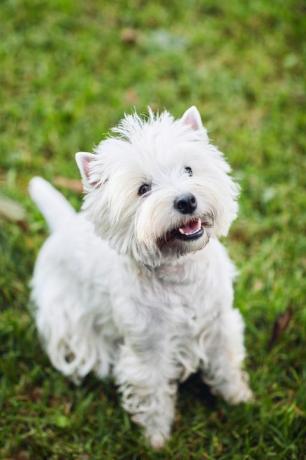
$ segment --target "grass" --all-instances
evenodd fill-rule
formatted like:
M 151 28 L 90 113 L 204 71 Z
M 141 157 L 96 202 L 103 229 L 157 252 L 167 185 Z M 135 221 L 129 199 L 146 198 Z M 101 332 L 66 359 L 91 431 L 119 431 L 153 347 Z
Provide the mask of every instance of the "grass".
M 305 5 L 299 0 L 201 1 L 145 2 L 141 1 L 3 0 L 0 5 L 1 40 L 0 101 L 0 168 L 1 194 L 19 201 L 27 210 L 27 227 L 1 220 L 0 235 L 0 413 L 0 458 L 13 460 L 171 459 L 226 460 L 301 459 L 306 452 L 305 281 L 306 218 L 305 213 L 305 98 L 302 63 L 305 58 Z M 115 388 L 111 382 L 102 383 L 90 376 L 81 387 L 75 387 L 53 369 L 41 348 L 28 310 L 29 282 L 35 257 L 47 233 L 45 224 L 27 195 L 27 183 L 32 176 L 39 174 L 52 181 L 57 175 L 78 178 L 73 152 L 90 149 L 123 114 L 135 107 L 142 113 L 149 104 L 154 108 L 167 108 L 177 116 L 193 103 L 199 107 L 212 138 L 226 154 L 242 187 L 241 212 L 226 243 L 240 271 L 236 287 L 236 305 L 243 312 L 246 322 L 247 364 L 257 401 L 251 406 L 228 407 L 223 401 L 214 399 L 195 377 L 181 387 L 172 438 L 163 453 L 155 453 L 148 448 L 140 433 L 120 407 Z M 270 351 L 268 345 L 276 318 L 290 307 L 293 317 Z M 74 192 L 62 190 L 78 208 L 81 199 Z

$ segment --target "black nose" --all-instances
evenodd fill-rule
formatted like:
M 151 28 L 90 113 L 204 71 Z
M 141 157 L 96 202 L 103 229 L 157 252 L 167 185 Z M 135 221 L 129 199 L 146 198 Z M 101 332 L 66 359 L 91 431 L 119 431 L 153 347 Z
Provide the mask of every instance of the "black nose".
M 196 199 L 194 195 L 190 193 L 186 193 L 178 197 L 174 200 L 174 208 L 178 210 L 180 213 L 185 214 L 191 214 L 195 211 L 197 207 L 197 203 Z

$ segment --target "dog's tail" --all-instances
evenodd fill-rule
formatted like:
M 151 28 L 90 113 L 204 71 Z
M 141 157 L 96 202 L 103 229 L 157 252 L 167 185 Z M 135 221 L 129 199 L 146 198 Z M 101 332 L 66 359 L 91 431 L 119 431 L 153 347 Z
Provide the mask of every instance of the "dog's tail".
M 76 214 L 76 212 L 60 192 L 59 192 L 48 182 L 40 177 L 34 177 L 29 184 L 29 192 L 32 199 L 36 204 L 45 218 L 51 231 L 55 231 L 60 226 L 71 217 Z

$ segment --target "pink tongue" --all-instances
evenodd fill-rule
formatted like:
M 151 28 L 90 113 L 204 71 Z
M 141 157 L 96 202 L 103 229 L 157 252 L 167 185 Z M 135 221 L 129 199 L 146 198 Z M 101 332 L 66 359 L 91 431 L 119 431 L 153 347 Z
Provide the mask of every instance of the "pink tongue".
M 179 232 L 186 235 L 190 235 L 195 233 L 200 230 L 201 226 L 201 220 L 199 219 L 197 220 L 191 221 L 189 222 L 185 225 L 179 228 Z

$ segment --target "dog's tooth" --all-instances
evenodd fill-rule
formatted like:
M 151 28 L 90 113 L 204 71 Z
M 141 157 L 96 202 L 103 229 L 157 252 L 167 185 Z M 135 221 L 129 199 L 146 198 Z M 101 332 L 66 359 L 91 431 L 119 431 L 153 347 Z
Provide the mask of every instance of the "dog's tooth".
M 192 229 L 191 227 L 192 223 L 190 223 L 190 222 L 183 226 L 178 228 L 178 231 L 182 234 L 188 236 L 192 235 L 196 233 L 200 230 L 201 226 L 201 221 L 200 219 L 196 219 L 198 220 L 193 222 L 193 223 L 195 226 L 196 227 Z

